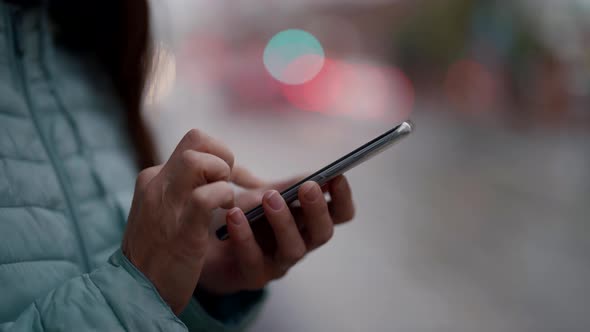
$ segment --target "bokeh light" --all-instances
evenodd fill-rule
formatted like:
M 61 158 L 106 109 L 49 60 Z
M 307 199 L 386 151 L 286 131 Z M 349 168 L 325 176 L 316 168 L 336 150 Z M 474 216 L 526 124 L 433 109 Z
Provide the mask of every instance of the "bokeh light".
M 412 109 L 414 101 L 414 90 L 412 85 L 405 75 L 396 68 L 368 63 L 338 60 L 328 58 L 320 72 L 313 80 L 301 85 L 284 85 L 282 89 L 283 96 L 294 106 L 301 110 L 360 119 L 385 119 L 389 121 L 400 121 L 408 118 Z
M 293 85 L 302 84 L 314 78 L 321 70 L 324 64 L 324 51 L 322 46 L 318 40 L 311 34 L 305 31 L 297 29 L 291 29 L 278 32 L 268 43 L 264 51 L 263 60 L 267 71 L 277 80 L 285 84 L 289 84 Z
M 329 113 L 335 104 L 336 100 L 341 96 L 344 91 L 342 84 L 344 83 L 348 68 L 346 67 L 345 63 L 330 59 L 325 59 L 324 65 L 321 71 L 311 80 L 304 84 L 293 86 L 286 85 L 282 87 L 282 92 L 284 96 L 292 105 L 301 110 L 314 112 Z

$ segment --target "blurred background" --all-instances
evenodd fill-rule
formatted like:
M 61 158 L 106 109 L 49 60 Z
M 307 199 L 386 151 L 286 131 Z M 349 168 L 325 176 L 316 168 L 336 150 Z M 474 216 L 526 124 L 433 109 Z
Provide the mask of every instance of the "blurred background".
M 309 256 L 284 279 L 271 285 L 271 295 L 252 331 L 435 331 L 439 332 L 504 331 L 590 331 L 590 1 L 586 0 L 215 0 L 166 0 L 152 3 L 158 54 L 157 67 L 147 100 L 145 115 L 156 134 L 162 159 L 167 157 L 186 130 L 197 127 L 226 142 L 234 150 L 238 162 L 266 178 L 275 179 L 318 169 L 409 117 L 416 123 L 416 132 L 396 147 L 348 173 L 359 211 L 353 223 L 337 229 L 335 239 L 323 249 Z M 290 60 L 277 73 L 271 38 L 288 29 L 308 32 L 322 47 L 291 47 Z M 273 46 L 289 48 L 289 39 Z

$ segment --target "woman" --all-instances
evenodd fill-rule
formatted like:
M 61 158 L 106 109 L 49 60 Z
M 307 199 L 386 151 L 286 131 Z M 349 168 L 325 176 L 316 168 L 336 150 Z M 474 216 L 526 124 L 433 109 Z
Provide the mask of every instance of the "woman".
M 263 296 L 263 288 L 271 281 L 281 277 L 306 254 L 328 241 L 333 233 L 333 225 L 350 220 L 353 214 L 351 192 L 343 176 L 329 184 L 332 202 L 328 204 L 316 183 L 305 183 L 299 194 L 302 208 L 293 215 L 276 190 L 285 186 L 266 184 L 235 165 L 232 152 L 220 142 L 197 130 L 188 132 L 165 164 L 152 167 L 151 145 L 139 119 L 140 100 L 148 62 L 148 7 L 144 0 L 105 0 L 90 2 L 67 0 L 39 1 L 0 1 L 0 331 L 33 330 L 94 330 L 239 331 L 252 319 Z M 258 231 L 256 239 L 242 211 L 263 201 L 270 232 Z M 231 239 L 221 243 L 209 235 L 210 224 L 218 217 L 226 219 Z M 230 182 L 249 190 L 236 198 Z

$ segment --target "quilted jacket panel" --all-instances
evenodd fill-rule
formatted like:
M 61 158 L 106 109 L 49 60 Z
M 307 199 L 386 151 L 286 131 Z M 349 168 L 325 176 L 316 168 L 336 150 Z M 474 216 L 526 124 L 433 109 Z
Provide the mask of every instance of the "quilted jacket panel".
M 56 44 L 51 35 L 50 21 L 43 6 L 21 7 L 0 1 L 0 331 L 24 330 L 45 331 L 100 330 L 165 331 L 241 331 L 256 313 L 261 295 L 246 301 L 238 295 L 219 300 L 232 310 L 223 322 L 212 317 L 194 299 L 179 319 L 173 314 L 152 285 L 118 250 L 125 226 L 137 169 L 134 164 L 133 149 L 126 134 L 126 115 L 114 94 L 107 78 L 93 62 L 91 55 L 74 54 Z

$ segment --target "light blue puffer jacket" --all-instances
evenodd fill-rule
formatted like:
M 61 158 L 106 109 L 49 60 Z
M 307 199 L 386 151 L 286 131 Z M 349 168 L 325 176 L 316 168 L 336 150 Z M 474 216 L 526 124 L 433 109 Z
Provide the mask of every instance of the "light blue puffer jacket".
M 46 12 L 42 7 L 22 8 L 0 1 L 0 331 L 83 331 L 90 330 L 113 331 L 185 331 L 240 331 L 255 316 L 262 292 L 247 293 L 216 299 L 207 311 L 194 299 L 180 318 L 176 317 L 158 294 L 153 286 L 121 253 L 119 249 L 137 172 L 134 161 L 133 149 L 126 135 L 125 114 L 105 76 L 94 66 L 70 55 L 53 43 Z

